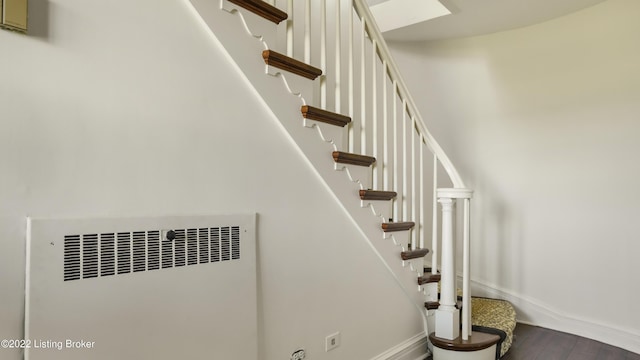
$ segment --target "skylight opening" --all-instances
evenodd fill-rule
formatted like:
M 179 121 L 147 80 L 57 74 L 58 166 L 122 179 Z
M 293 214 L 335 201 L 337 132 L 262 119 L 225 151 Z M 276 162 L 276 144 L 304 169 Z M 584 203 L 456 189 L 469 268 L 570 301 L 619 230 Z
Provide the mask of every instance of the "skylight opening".
M 397 29 L 443 16 L 452 14 L 439 0 L 381 0 L 369 0 L 370 8 L 382 33 Z

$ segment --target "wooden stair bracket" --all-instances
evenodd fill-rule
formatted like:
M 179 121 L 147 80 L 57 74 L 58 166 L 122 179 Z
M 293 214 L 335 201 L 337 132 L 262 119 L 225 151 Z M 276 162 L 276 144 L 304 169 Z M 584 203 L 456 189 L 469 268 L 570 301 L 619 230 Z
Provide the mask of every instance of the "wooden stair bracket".
M 306 105 L 301 107 L 301 112 L 304 118 L 312 120 L 318 121 L 337 126 L 343 127 L 352 121 L 350 117 L 318 108 Z
M 391 222 L 389 223 L 383 223 L 382 226 L 382 230 L 385 232 L 406 231 L 411 229 L 415 226 L 415 222 Z
M 254 13 L 257 15 L 262 17 L 277 24 L 284 20 L 288 18 L 287 13 L 264 1 L 260 0 L 229 0 L 229 2 L 241 7 Z
M 418 258 L 422 258 L 428 254 L 429 250 L 425 248 L 426 249 L 419 249 L 401 252 L 401 256 L 402 260 L 409 260 Z
M 338 151 L 334 151 L 332 154 L 333 158 L 336 163 L 348 164 L 368 167 L 377 161 L 374 157 L 343 152 Z
M 318 76 L 322 75 L 322 70 L 319 69 L 300 61 L 272 50 L 264 50 L 262 54 L 265 64 L 302 76 L 311 80 L 315 80 Z
M 392 191 L 388 191 L 366 190 L 359 190 L 359 193 L 361 200 L 389 200 L 394 199 L 397 195 L 397 193 Z

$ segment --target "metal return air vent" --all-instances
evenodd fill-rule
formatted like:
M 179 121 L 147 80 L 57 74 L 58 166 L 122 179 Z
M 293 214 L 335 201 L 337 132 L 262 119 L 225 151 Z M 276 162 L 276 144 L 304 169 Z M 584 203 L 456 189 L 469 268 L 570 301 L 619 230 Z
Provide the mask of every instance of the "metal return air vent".
M 162 232 L 158 230 L 76 235 L 64 235 L 64 281 L 67 281 L 138 272 L 240 259 L 240 226 L 235 226 L 222 227 L 197 228 L 173 230 L 175 237 L 172 241 L 165 237 L 161 239 Z

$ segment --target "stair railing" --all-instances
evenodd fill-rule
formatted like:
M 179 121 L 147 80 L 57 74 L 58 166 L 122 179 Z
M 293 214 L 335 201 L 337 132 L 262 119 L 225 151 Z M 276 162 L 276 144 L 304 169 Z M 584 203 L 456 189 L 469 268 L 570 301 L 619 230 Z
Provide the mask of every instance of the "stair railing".
M 341 150 L 373 156 L 378 160 L 373 166 L 371 186 L 376 190 L 396 191 L 398 195 L 393 202 L 391 221 L 415 221 L 409 245 L 412 249 L 424 248 L 426 239 L 431 236 L 432 271 L 435 275 L 441 268 L 441 284 L 442 292 L 439 309 L 436 313 L 436 322 L 440 312 L 445 317 L 457 318 L 454 225 L 452 209 L 457 199 L 463 200 L 463 295 L 462 336 L 466 340 L 471 333 L 471 307 L 469 286 L 470 274 L 470 200 L 472 192 L 466 188 L 459 174 L 443 150 L 430 133 L 406 85 L 368 6 L 364 0 L 266 0 L 290 14 L 284 25 L 283 44 L 278 45 L 289 55 L 324 70 L 318 82 L 314 102 L 321 108 L 350 116 L 354 121 L 346 127 L 343 143 L 333 145 Z M 442 260 L 439 255 L 437 202 L 443 204 L 442 229 Z M 455 323 L 445 330 L 436 329 L 436 336 L 454 339 L 459 332 Z M 440 169 L 444 169 L 448 180 L 438 176 Z M 431 218 L 430 234 L 427 233 L 427 218 Z M 448 181 L 444 187 L 439 185 Z

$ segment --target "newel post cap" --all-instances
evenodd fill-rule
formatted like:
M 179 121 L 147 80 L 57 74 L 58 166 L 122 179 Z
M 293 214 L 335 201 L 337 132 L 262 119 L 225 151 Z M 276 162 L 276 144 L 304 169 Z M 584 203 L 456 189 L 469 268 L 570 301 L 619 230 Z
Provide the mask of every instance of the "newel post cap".
M 465 188 L 437 188 L 437 197 L 440 198 L 463 199 L 471 199 L 473 196 L 473 190 Z

